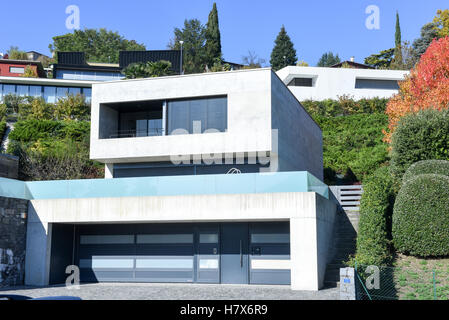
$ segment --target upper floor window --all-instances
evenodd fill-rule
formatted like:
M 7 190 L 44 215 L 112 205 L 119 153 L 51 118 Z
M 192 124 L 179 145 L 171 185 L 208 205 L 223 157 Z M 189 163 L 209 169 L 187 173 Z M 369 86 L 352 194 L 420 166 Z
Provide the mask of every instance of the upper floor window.
M 187 99 L 165 100 L 133 101 L 127 102 L 100 104 L 100 122 L 99 139 L 155 136 L 185 134 L 197 134 L 215 132 L 224 132 L 227 128 L 227 97 L 223 96 L 210 97 Z
M 23 67 L 10 67 L 10 73 L 24 74 L 25 70 L 25 68 Z
M 355 85 L 356 90 L 357 89 L 368 89 L 389 90 L 398 90 L 399 88 L 398 81 L 396 80 L 390 80 L 368 79 L 358 79 L 357 77 Z
M 308 87 L 312 87 L 313 85 L 313 78 L 303 77 L 305 78 L 297 77 L 295 78 L 293 78 L 288 85 L 289 86 L 295 86 Z
M 168 102 L 168 112 L 167 116 L 168 122 L 168 134 L 191 134 L 202 133 L 207 130 L 211 131 L 212 130 L 223 132 L 227 129 L 227 97 L 208 97 L 206 98 L 192 99 L 174 100 Z

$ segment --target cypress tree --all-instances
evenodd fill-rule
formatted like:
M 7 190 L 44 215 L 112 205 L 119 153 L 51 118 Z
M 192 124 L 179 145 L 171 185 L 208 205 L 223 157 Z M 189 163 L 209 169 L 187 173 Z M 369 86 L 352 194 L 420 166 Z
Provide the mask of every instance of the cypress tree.
M 295 65 L 297 61 L 296 51 L 292 42 L 286 31 L 283 25 L 275 41 L 275 45 L 271 54 L 270 65 L 271 63 L 272 69 L 276 71 L 290 65 Z
M 396 14 L 396 23 L 395 40 L 395 46 L 396 48 L 401 46 L 402 41 L 401 38 L 401 32 L 399 16 L 398 11 Z
M 221 43 L 221 39 L 219 27 L 218 14 L 216 3 L 214 3 L 211 11 L 209 15 L 208 20 L 206 27 L 206 43 L 205 47 L 207 64 L 208 64 L 209 68 L 218 60 L 222 59 Z

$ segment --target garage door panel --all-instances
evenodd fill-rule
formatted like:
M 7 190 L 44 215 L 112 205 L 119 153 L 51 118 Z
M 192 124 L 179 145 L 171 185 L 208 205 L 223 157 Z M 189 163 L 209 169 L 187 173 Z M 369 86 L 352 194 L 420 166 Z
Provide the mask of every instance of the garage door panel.
M 255 284 L 290 284 L 291 275 L 290 266 L 290 243 L 289 222 L 274 222 L 272 223 L 254 223 L 250 224 L 250 283 Z
M 136 255 L 140 256 L 141 255 L 145 255 L 170 256 L 174 255 L 187 256 L 193 256 L 194 252 L 194 248 L 193 245 L 184 245 L 181 244 L 177 245 L 136 245 Z

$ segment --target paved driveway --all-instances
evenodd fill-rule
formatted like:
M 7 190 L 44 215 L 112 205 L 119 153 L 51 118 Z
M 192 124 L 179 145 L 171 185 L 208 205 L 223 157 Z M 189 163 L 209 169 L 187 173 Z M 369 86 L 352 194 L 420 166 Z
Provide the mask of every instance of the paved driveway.
M 84 300 L 193 300 L 335 300 L 339 299 L 339 292 L 338 288 L 333 288 L 321 290 L 316 292 L 312 291 L 294 291 L 290 290 L 290 286 L 258 285 L 222 285 L 200 284 L 156 284 L 102 283 L 100 284 L 82 284 L 79 289 L 68 289 L 64 286 L 36 287 L 18 287 L 6 290 L 0 288 L 0 294 L 13 294 L 24 295 L 33 297 L 54 296 L 68 295 L 81 297 Z

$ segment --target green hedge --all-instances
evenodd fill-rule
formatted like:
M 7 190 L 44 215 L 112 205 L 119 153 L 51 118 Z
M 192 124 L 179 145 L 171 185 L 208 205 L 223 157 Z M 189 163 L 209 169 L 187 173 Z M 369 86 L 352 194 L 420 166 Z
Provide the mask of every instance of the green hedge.
M 449 110 L 438 111 L 438 110 L 429 109 L 417 113 L 404 116 L 399 122 L 397 127 L 392 136 L 391 166 L 392 172 L 397 179 L 401 180 L 404 173 L 412 164 L 421 160 L 429 160 L 433 159 L 440 160 L 449 160 Z
M 449 177 L 443 175 L 429 174 L 422 174 L 408 180 L 402 185 L 395 202 L 392 225 L 393 242 L 395 247 L 399 252 L 416 256 L 425 257 L 433 256 L 434 257 L 449 255 Z
M 383 137 L 382 130 L 387 128 L 388 122 L 388 117 L 384 114 L 360 114 L 347 116 L 328 118 L 330 117 L 315 117 L 323 132 L 323 155 L 325 182 L 329 184 L 338 184 L 343 182 L 336 180 L 336 173 L 346 177 L 343 179 L 349 182 L 362 181 L 367 176 L 371 174 L 382 164 L 389 160 L 388 153 L 388 146 L 382 141 Z
M 340 97 L 340 100 L 328 99 L 322 101 L 308 100 L 302 101 L 301 103 L 311 116 L 316 117 L 314 116 L 334 117 L 344 115 L 350 115 L 364 113 L 383 113 L 385 112 L 388 99 L 383 98 L 363 99 L 356 101 L 347 97 Z
M 406 172 L 403 177 L 403 182 L 404 182 L 418 175 L 423 174 L 439 174 L 449 176 L 449 161 L 443 160 L 422 160 L 424 161 L 419 161 L 411 165 Z
M 393 181 L 388 167 L 381 167 L 374 172 L 371 176 L 367 178 L 363 185 L 364 189 L 362 196 L 360 210 L 360 218 L 357 239 L 357 247 L 355 259 L 359 264 L 374 265 L 383 265 L 388 263 L 391 259 L 390 245 L 391 235 L 391 219 L 394 200 Z

